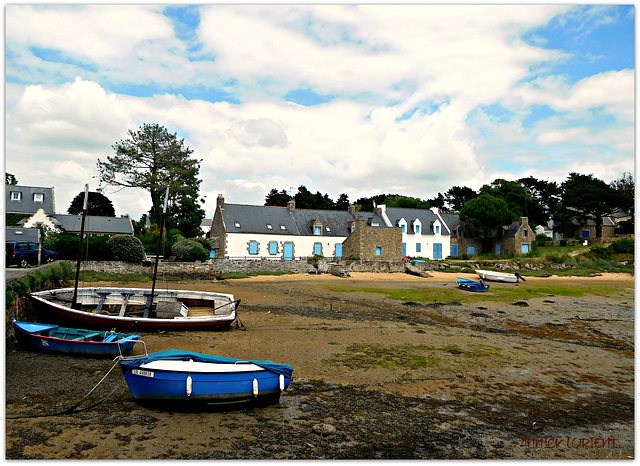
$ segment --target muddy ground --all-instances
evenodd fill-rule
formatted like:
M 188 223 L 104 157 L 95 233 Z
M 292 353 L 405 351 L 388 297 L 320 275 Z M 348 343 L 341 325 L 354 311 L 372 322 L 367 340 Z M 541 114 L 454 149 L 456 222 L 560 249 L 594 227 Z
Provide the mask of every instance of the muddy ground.
M 246 330 L 232 328 L 224 331 L 141 334 L 150 352 L 173 348 L 248 359 L 268 359 L 294 366 L 293 380 L 276 405 L 183 410 L 142 407 L 133 400 L 119 368 L 110 360 L 49 355 L 23 350 L 9 337 L 6 347 L 6 459 L 573 459 L 625 459 L 634 458 L 634 277 L 612 274 L 591 278 L 531 278 L 520 285 L 492 283 L 492 288 L 517 287 L 534 291 L 562 284 L 579 284 L 582 289 L 616 288 L 612 296 L 565 297 L 552 294 L 511 302 L 495 302 L 490 291 L 476 302 L 418 302 L 363 290 L 369 288 L 436 291 L 442 287 L 455 287 L 455 275 L 435 273 L 428 279 L 401 274 L 352 274 L 352 278 L 304 275 L 253 278 L 240 280 L 170 282 L 169 287 L 231 292 L 242 301 L 239 317 Z

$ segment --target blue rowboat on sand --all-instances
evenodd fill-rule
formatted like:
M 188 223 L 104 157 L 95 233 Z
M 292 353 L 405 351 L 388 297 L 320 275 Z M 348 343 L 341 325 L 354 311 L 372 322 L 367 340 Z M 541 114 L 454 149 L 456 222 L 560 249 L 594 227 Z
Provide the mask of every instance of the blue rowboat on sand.
M 459 288 L 467 291 L 480 292 L 484 292 L 489 290 L 490 285 L 485 284 L 482 278 L 479 282 L 458 277 L 457 278 L 457 283 Z
M 130 352 L 140 335 L 125 334 L 108 331 L 97 331 L 85 329 L 66 328 L 53 324 L 34 323 L 17 321 L 15 318 L 11 318 L 16 339 L 21 345 L 42 351 L 80 355 L 103 356 L 116 356 Z
M 203 403 L 220 404 L 255 401 L 264 402 L 278 402 L 281 393 L 290 385 L 293 369 L 290 365 L 258 360 L 242 360 L 173 349 L 137 357 L 133 357 L 122 360 L 120 364 L 133 397 L 140 402 L 150 402 Z

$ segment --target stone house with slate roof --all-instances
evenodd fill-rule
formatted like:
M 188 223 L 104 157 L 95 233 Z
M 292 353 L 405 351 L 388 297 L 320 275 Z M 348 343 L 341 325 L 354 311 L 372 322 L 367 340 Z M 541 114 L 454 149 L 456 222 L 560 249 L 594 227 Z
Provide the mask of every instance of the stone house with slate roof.
M 212 257 L 286 260 L 303 259 L 317 255 L 327 258 L 360 257 L 361 250 L 353 249 L 346 257 L 343 248 L 343 242 L 356 230 L 355 221 L 360 219 L 365 227 L 386 229 L 387 225 L 381 217 L 375 213 L 365 212 L 356 212 L 352 206 L 346 211 L 339 211 L 308 209 L 297 209 L 293 200 L 285 207 L 246 205 L 226 203 L 223 196 L 219 194 L 211 228 L 207 236 L 212 245 Z

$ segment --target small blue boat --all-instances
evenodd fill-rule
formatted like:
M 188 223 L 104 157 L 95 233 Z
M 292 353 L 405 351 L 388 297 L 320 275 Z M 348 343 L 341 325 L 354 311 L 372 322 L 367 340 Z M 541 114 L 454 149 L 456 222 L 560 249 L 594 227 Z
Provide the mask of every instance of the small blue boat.
M 156 402 L 169 401 L 183 403 L 202 403 L 221 404 L 256 401 L 261 402 L 278 402 L 281 393 L 290 385 L 293 369 L 290 365 L 258 360 L 244 360 L 171 349 L 138 357 L 133 357 L 122 360 L 120 364 L 131 392 L 135 400 L 141 402 Z
M 477 292 L 484 292 L 489 290 L 490 285 L 485 284 L 482 278 L 479 282 L 463 278 L 457 277 L 457 283 L 460 289 Z
M 66 328 L 51 324 L 33 323 L 17 321 L 15 318 L 11 318 L 16 339 L 21 344 L 30 348 L 44 351 L 79 355 L 102 356 L 116 356 L 130 352 L 138 339 L 139 335 L 126 334 L 107 331 L 97 331 L 84 329 Z

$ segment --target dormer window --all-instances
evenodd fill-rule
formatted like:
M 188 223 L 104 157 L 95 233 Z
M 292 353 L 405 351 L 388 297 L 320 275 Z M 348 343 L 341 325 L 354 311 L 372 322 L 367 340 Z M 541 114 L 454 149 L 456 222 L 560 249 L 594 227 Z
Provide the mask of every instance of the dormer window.
M 414 228 L 415 228 L 415 232 L 416 234 L 420 234 L 420 225 L 416 224 Z
M 314 229 L 314 235 L 321 235 L 322 231 L 322 230 L 321 226 L 315 226 Z
M 22 193 L 18 191 L 12 191 L 11 194 L 11 200 L 14 201 L 21 201 Z
M 33 202 L 37 202 L 40 203 L 44 202 L 44 194 L 42 193 L 34 193 L 33 196 Z
M 435 233 L 438 234 L 440 233 L 440 227 L 441 226 L 437 225 L 435 227 Z

